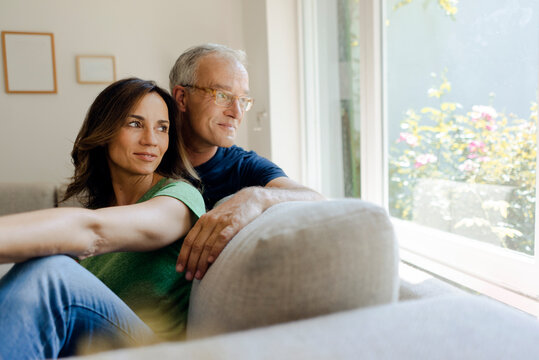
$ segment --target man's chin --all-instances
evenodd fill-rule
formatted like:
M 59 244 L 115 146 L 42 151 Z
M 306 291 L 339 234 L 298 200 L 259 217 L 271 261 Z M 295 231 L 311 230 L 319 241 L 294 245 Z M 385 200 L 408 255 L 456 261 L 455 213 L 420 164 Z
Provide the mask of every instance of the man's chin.
M 235 141 L 235 137 L 227 137 L 227 138 L 220 140 L 218 145 L 219 147 L 228 148 L 234 145 Z
M 231 143 L 224 143 L 220 145 L 217 146 L 224 148 L 228 148 L 234 145 L 234 142 L 229 142 Z

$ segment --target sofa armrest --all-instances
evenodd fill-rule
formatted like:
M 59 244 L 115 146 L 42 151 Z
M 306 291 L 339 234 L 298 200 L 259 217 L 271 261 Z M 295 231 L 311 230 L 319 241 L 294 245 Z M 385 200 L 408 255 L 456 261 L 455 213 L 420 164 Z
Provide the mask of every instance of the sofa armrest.
M 392 226 L 386 212 L 379 207 L 357 199 L 345 199 L 316 202 L 289 202 L 273 206 L 238 233 L 227 246 L 200 282 L 195 281 L 191 294 L 187 333 L 188 338 L 195 338 L 296 320 L 349 309 L 393 302 L 398 298 L 398 249 Z

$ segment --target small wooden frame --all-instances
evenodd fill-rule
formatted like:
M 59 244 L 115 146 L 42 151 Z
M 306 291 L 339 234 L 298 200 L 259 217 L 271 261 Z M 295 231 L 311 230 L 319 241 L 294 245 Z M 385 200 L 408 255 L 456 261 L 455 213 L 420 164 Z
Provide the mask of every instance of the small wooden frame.
M 78 55 L 76 58 L 77 78 L 77 82 L 81 84 L 109 84 L 116 81 L 115 56 L 95 55 Z
M 54 35 L 50 33 L 27 32 L 1 31 L 5 88 L 7 93 L 57 93 L 56 66 L 55 62 L 54 41 Z

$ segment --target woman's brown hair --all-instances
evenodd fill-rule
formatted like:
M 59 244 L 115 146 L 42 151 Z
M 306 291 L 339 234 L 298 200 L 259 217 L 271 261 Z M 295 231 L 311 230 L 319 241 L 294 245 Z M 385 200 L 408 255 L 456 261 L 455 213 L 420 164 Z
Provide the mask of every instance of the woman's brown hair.
M 63 201 L 75 196 L 87 208 L 94 209 L 109 206 L 114 202 L 114 194 L 107 159 L 107 146 L 117 133 L 131 111 L 146 94 L 153 92 L 157 93 L 165 102 L 167 106 L 170 124 L 169 131 L 169 146 L 156 170 L 158 174 L 168 178 L 179 179 L 199 179 L 189 161 L 183 140 L 179 133 L 181 126 L 177 106 L 173 98 L 163 89 L 159 87 L 152 81 L 148 81 L 135 78 L 128 78 L 116 82 L 110 85 L 99 94 L 89 109 L 84 121 L 75 141 L 71 155 L 75 170 L 71 182 L 67 188 Z

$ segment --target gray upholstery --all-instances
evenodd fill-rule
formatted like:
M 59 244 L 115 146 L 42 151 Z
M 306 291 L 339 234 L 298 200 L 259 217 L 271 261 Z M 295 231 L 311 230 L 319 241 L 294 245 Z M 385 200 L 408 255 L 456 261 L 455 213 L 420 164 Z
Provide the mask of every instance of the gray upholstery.
M 12 264 L 0 264 L 0 278 L 6 273 L 10 270 L 9 269 L 14 265 Z
M 539 324 L 536 319 L 494 301 L 477 296 L 465 295 L 461 296 L 445 296 L 348 311 L 296 322 L 257 329 L 184 343 L 173 343 L 133 350 L 123 350 L 91 356 L 87 359 L 173 359 L 279 359 L 283 360 L 314 359 L 397 359 L 401 360 L 432 359 L 456 360 L 467 359 L 481 360 L 500 359 L 539 359 Z
M 62 201 L 65 194 L 67 188 L 67 184 L 63 184 L 58 187 L 56 192 L 57 200 L 57 206 L 60 207 L 83 207 L 83 206 L 78 200 L 76 197 L 72 197 L 66 201 Z
M 54 184 L 48 183 L 26 183 L 0 182 L 0 216 L 5 215 L 23 212 L 45 209 L 54 207 L 58 205 L 59 200 L 63 194 L 65 186 L 58 187 Z M 12 267 L 12 264 L 0 264 L 0 278 Z M 71 200 L 63 204 L 63 206 L 69 206 L 80 207 L 81 205 L 75 200 Z
M 494 301 L 467 294 L 435 278 L 416 274 L 419 270 L 401 266 L 400 293 L 397 294 L 396 263 L 397 259 L 394 235 L 386 213 L 378 207 L 356 200 L 345 200 L 316 203 L 289 203 L 271 208 L 237 235 L 210 269 L 205 278 L 195 285 L 191 299 L 190 329 L 192 336 L 201 336 L 255 327 L 309 317 L 313 318 L 202 339 L 98 354 L 88 359 L 359 359 L 539 359 L 539 322 L 533 318 Z M 0 214 L 40 209 L 56 206 L 57 187 L 45 184 L 5 184 L 0 184 Z M 12 265 L 0 265 L 0 276 Z M 395 301 L 397 296 L 404 302 L 372 306 Z M 355 307 L 362 308 L 340 312 Z
M 397 244 L 389 218 L 383 209 L 359 200 L 347 199 L 318 202 L 302 202 L 284 203 L 273 206 L 242 230 L 227 246 L 205 276 L 202 282 L 195 283 L 192 290 L 187 333 L 188 338 L 196 338 L 316 316 L 344 310 L 387 303 L 396 301 L 398 296 L 398 263 Z
M 3 215 L 22 212 L 42 209 L 54 207 L 56 203 L 56 187 L 54 184 L 42 183 L 0 183 L 0 216 Z
M 400 283 L 399 294 L 399 301 L 403 301 L 410 300 L 449 295 L 466 295 L 466 291 L 447 282 L 434 277 L 434 276 L 401 261 L 399 268 Z

